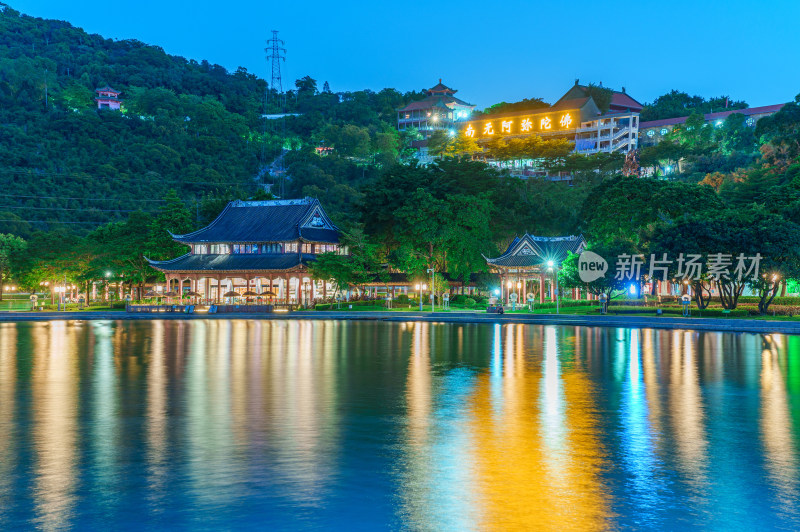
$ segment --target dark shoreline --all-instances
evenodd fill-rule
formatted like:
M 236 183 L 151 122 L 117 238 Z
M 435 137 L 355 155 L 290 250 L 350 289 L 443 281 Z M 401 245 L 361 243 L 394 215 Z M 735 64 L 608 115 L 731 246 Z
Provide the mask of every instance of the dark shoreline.
M 372 312 L 300 311 L 289 313 L 261 314 L 247 313 L 205 314 L 161 313 L 128 313 L 120 311 L 81 312 L 16 312 L 0 313 L 0 323 L 4 322 L 92 320 L 146 320 L 157 319 L 180 320 L 212 319 L 295 320 L 301 319 L 322 320 L 395 321 L 417 321 L 447 323 L 505 323 L 569 325 L 599 327 L 651 328 L 751 333 L 771 333 L 800 334 L 800 322 L 740 319 L 736 318 L 688 318 L 621 316 L 585 316 L 549 314 L 543 315 L 469 313 L 465 312 Z

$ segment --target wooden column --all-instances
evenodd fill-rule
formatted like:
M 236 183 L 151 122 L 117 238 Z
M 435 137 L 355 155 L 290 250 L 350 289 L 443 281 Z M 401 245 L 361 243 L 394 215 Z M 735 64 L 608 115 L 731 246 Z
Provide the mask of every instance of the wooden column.
M 540 272 L 539 277 L 539 295 L 540 303 L 544 303 L 545 300 L 544 295 L 545 284 L 544 279 L 544 274 Z

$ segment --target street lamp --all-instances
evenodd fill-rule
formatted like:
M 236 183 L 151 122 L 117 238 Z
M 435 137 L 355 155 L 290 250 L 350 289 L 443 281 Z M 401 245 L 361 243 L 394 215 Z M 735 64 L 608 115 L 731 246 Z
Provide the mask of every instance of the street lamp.
M 61 311 L 61 308 L 64 295 L 66 291 L 66 285 L 62 285 L 64 286 L 56 286 L 54 287 L 54 291 L 59 294 L 58 311 Z
M 419 306 L 419 310 L 422 311 L 423 309 L 422 295 L 421 292 L 427 289 L 427 285 L 423 283 L 424 284 L 417 283 L 415 286 L 417 293 L 418 291 Z
M 432 280 L 431 289 L 431 303 L 432 305 L 431 312 L 434 312 L 435 302 L 435 278 L 434 276 L 435 270 L 431 268 L 429 268 L 426 272 L 431 274 L 431 282 Z

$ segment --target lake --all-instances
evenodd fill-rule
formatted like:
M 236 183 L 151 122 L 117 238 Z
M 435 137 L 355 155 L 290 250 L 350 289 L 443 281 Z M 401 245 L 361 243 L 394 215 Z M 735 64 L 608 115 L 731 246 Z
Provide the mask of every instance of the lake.
M 683 529 L 800 529 L 800 336 L 514 324 L 458 324 L 277 320 L 147 321 L 62 321 L 0 324 L 0 529 L 38 527 L 44 529 L 211 529 L 490 530 Z

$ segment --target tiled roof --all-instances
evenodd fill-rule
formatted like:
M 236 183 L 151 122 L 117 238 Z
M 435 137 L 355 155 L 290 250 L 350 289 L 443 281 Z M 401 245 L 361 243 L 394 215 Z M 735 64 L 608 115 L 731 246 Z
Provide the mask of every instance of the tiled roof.
M 704 121 L 711 121 L 719 119 L 723 119 L 734 113 L 739 113 L 748 116 L 763 114 L 772 114 L 778 112 L 786 104 L 776 104 L 772 105 L 742 109 L 734 109 L 713 113 L 704 114 Z M 662 126 L 682 124 L 688 119 L 688 116 L 680 117 L 651 121 L 640 123 L 639 128 L 643 129 Z
M 219 216 L 206 227 L 192 233 L 181 235 L 172 235 L 176 241 L 184 243 L 236 243 L 282 242 L 302 239 L 315 242 L 337 243 L 339 239 L 338 230 L 324 212 L 318 200 L 311 198 L 296 200 L 238 201 L 230 202 Z M 318 217 L 319 226 L 314 226 L 312 220 Z
M 421 100 L 415 101 L 400 109 L 397 111 L 404 111 L 421 110 L 436 107 L 449 107 L 449 104 L 455 104 L 474 108 L 475 106 L 455 97 L 447 95 L 432 95 Z
M 315 259 L 315 255 L 309 254 L 288 253 L 284 254 L 227 254 L 223 255 L 195 254 L 188 253 L 175 259 L 167 261 L 153 261 L 148 259 L 151 266 L 160 271 L 168 272 L 177 271 L 207 271 L 222 272 L 263 270 L 268 271 L 282 271 L 289 270 L 303 264 L 307 264 Z
M 447 92 L 453 94 L 457 92 L 457 90 L 452 89 L 448 87 L 442 83 L 441 79 L 439 79 L 439 83 L 426 91 L 429 93 L 436 93 Z
M 529 268 L 541 265 L 552 259 L 557 265 L 567 258 L 569 252 L 578 253 L 585 247 L 585 241 L 582 235 L 562 237 L 540 237 L 526 234 L 521 237 L 516 237 L 504 253 L 499 257 L 492 259 L 485 257 L 489 265 L 505 268 Z
M 111 86 L 106 85 L 105 87 L 96 89 L 95 92 L 111 92 L 119 94 L 122 92 L 120 91 L 119 91 L 110 87 Z
M 644 106 L 625 92 L 612 90 L 612 98 L 610 104 L 610 109 L 617 110 L 621 110 L 630 109 L 634 111 L 641 111 Z M 585 85 L 576 84 L 569 89 L 555 105 L 556 105 L 569 96 L 572 100 L 578 95 L 589 96 L 588 91 L 589 87 Z
M 626 93 L 622 92 L 614 91 L 610 106 L 612 108 L 629 109 L 637 111 L 641 111 L 643 109 L 643 105 Z
M 569 110 L 576 109 L 580 109 L 586 104 L 590 97 L 584 97 L 586 98 L 581 98 L 565 100 L 560 100 L 548 109 L 542 110 L 547 112 L 552 111 Z

